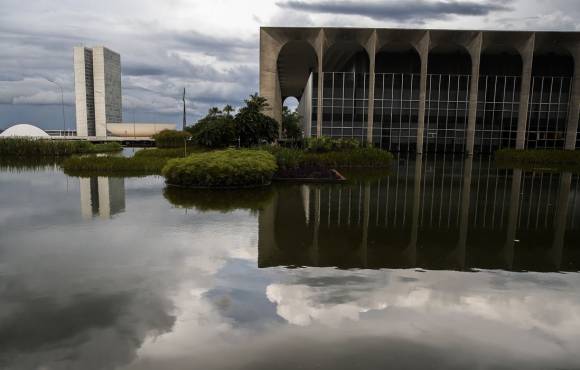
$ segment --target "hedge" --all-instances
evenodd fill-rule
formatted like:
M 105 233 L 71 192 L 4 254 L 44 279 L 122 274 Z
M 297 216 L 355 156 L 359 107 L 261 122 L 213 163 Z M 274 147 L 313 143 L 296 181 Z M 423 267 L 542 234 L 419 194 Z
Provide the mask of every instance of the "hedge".
M 257 186 L 269 184 L 274 173 L 277 169 L 276 160 L 274 156 L 266 151 L 245 149 L 227 149 L 225 150 L 200 153 L 195 153 L 185 158 L 169 160 L 162 171 L 168 184 L 186 187 L 236 187 Z
M 121 145 L 115 142 L 102 144 L 96 144 L 86 141 L 56 140 L 38 139 L 13 138 L 4 138 L 0 140 L 0 156 L 15 157 L 52 157 L 67 156 L 75 154 L 103 153 L 108 152 L 117 152 L 122 150 Z
M 270 148 L 269 150 L 275 155 L 279 168 L 284 170 L 288 169 L 307 168 L 350 168 L 354 167 L 361 168 L 386 167 L 390 166 L 393 158 L 392 154 L 386 151 L 374 148 L 358 148 L 339 151 L 323 152 L 307 152 L 299 149 L 281 148 Z
M 495 152 L 495 160 L 501 162 L 511 162 L 525 164 L 552 165 L 580 165 L 580 151 L 564 150 L 526 150 L 506 149 L 502 149 Z
M 360 141 L 355 139 L 338 138 L 324 137 L 317 138 L 309 138 L 305 139 L 305 147 L 306 151 L 319 153 L 340 151 L 351 150 L 359 148 L 362 146 Z

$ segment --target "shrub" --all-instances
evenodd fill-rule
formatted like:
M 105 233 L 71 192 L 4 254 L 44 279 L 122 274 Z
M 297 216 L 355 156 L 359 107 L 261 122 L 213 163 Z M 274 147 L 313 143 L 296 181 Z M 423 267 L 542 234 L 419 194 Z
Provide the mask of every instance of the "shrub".
M 353 139 L 339 139 L 327 137 L 321 137 L 319 138 L 310 138 L 306 139 L 305 146 L 306 150 L 310 152 L 315 152 L 319 153 L 335 151 L 352 150 L 361 147 L 360 141 Z
M 256 150 L 245 150 L 227 149 L 225 150 L 193 154 L 183 159 L 171 159 L 161 171 L 166 178 L 168 184 L 187 187 L 238 187 L 264 185 L 270 182 L 274 173 L 277 169 L 275 157 L 266 151 Z
M 94 144 L 87 141 L 52 140 L 42 139 L 10 138 L 0 139 L 0 155 L 14 157 L 52 157 L 67 156 L 75 154 L 79 154 L 112 152 L 116 152 L 122 150 L 121 144 L 116 143 Z
M 168 148 L 183 147 L 185 142 L 191 137 L 191 133 L 184 131 L 167 130 L 163 130 L 153 136 L 157 147 L 162 148 Z
M 298 112 L 291 112 L 285 105 L 282 112 L 282 130 L 284 137 L 293 140 L 299 140 L 302 136 L 302 129 L 300 126 L 300 120 L 301 118 Z

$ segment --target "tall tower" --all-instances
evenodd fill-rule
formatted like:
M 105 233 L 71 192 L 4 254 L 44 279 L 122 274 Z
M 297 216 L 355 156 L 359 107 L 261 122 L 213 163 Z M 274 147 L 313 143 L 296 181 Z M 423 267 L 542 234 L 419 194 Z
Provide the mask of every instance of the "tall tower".
M 122 123 L 122 115 L 121 67 L 119 54 L 104 47 L 100 46 L 92 48 L 80 47 L 74 47 L 75 92 L 77 125 L 77 136 L 92 136 L 107 137 L 107 123 Z
M 76 126 L 77 136 L 95 136 L 95 122 L 94 99 L 93 68 L 93 54 L 91 49 L 83 47 L 74 47 L 74 65 L 75 87 Z

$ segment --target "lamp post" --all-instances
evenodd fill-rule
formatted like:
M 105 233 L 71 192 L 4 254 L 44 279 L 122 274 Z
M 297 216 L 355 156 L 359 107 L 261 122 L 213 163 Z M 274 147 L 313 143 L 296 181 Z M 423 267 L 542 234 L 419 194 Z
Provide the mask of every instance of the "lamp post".
M 54 80 L 48 79 L 50 78 L 44 78 L 48 81 L 54 84 L 59 88 L 61 95 L 62 118 L 63 120 L 63 136 L 67 135 L 66 134 L 66 120 L 65 116 L 64 99 L 64 95 L 63 90 L 61 85 Z

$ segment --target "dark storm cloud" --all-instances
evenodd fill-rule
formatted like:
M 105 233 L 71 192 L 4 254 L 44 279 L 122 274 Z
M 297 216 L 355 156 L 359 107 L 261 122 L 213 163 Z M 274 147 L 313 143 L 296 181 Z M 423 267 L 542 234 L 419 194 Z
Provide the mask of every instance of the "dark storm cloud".
M 471 1 L 437 1 L 431 2 L 420 0 L 393 2 L 361 1 L 332 1 L 310 2 L 298 0 L 291 0 L 276 3 L 279 7 L 301 11 L 320 13 L 363 16 L 378 20 L 411 21 L 421 21 L 443 19 L 451 15 L 468 16 L 484 16 L 497 11 L 508 11 L 512 9 L 508 6 L 513 0 L 500 1 L 493 0 L 482 3 Z

